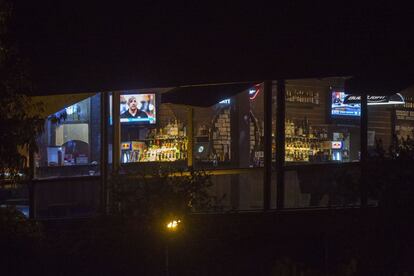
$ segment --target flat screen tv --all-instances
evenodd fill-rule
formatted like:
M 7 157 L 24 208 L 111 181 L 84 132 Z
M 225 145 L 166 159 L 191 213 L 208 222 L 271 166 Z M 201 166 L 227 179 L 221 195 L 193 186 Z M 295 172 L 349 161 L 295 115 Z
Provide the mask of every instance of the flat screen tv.
M 155 94 L 120 94 L 120 123 L 139 124 L 145 124 L 152 125 L 156 124 L 156 107 Z
M 145 125 L 147 126 L 156 125 L 157 121 L 157 108 L 156 93 L 144 93 L 126 94 L 120 94 L 120 123 L 127 125 Z M 110 96 L 110 123 L 112 126 L 112 96 Z
M 331 105 L 330 114 L 332 118 L 348 118 L 350 119 L 355 118 L 359 118 L 361 115 L 361 106 L 360 102 L 356 103 L 348 100 L 349 95 L 342 91 L 332 91 L 331 96 Z

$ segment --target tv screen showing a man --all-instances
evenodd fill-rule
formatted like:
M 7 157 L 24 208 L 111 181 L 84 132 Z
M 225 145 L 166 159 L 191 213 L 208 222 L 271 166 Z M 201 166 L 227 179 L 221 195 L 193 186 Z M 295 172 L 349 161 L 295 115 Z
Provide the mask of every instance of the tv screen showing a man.
M 126 123 L 149 124 L 155 124 L 156 119 L 155 108 L 155 94 L 135 94 L 133 95 L 121 95 L 120 104 L 121 104 L 120 109 L 120 119 L 121 123 Z

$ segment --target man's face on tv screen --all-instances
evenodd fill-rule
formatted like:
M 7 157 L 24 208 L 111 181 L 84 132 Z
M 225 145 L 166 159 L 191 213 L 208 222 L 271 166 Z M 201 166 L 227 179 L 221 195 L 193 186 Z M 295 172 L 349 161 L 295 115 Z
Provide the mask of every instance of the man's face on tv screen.
M 128 101 L 128 105 L 130 110 L 135 111 L 137 108 L 137 99 L 136 101 L 135 97 L 131 97 Z

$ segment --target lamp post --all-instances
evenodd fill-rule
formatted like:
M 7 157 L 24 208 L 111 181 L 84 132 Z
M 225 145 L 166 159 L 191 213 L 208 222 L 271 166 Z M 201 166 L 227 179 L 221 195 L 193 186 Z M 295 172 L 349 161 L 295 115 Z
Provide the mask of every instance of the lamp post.
M 171 239 L 177 232 L 181 227 L 180 228 L 181 220 L 179 219 L 172 219 L 166 223 L 167 236 L 165 248 L 165 275 L 168 276 L 169 276 L 169 243 Z

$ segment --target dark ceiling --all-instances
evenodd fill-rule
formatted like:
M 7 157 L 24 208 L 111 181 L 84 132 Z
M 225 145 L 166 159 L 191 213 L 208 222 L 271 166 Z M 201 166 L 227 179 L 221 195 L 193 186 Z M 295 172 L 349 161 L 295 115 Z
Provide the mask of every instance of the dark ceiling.
M 104 0 L 95 5 L 92 1 L 34 1 L 16 0 L 12 28 L 22 54 L 31 64 L 30 69 L 37 88 L 36 93 L 77 92 L 185 85 L 205 83 L 249 81 L 268 79 L 313 77 L 341 75 L 372 75 L 402 72 L 411 74 L 414 61 L 414 43 L 412 20 L 412 11 L 396 3 L 381 6 L 359 5 L 353 6 L 346 2 L 341 5 L 319 5 L 314 1 L 304 6 L 296 6 L 292 4 L 267 6 L 255 5 L 254 0 L 250 5 L 238 6 L 222 3 L 218 6 L 205 6 L 193 0 L 180 5 L 175 1 L 165 4 L 148 1 L 136 1 L 134 5 L 116 1 L 106 5 Z

